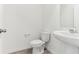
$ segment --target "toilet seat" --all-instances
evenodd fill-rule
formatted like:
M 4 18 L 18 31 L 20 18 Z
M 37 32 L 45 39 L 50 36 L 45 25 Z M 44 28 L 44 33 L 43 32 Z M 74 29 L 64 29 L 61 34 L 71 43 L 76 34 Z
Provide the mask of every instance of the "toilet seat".
M 44 42 L 40 40 L 34 40 L 30 42 L 31 46 L 34 47 L 38 47 L 42 46 L 45 42 Z

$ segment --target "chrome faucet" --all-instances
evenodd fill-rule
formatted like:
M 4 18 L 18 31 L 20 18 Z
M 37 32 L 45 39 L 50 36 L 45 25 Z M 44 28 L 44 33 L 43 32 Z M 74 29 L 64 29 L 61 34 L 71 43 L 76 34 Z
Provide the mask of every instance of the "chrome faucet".
M 69 29 L 69 32 L 74 33 L 78 33 L 77 28 L 76 30 L 76 26 L 74 26 L 74 27 Z

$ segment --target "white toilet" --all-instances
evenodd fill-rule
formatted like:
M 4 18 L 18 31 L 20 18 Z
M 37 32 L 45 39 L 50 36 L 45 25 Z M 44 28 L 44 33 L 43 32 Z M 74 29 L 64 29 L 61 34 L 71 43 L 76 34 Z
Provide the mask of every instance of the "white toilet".
M 39 39 L 34 40 L 33 39 L 30 43 L 33 49 L 32 52 L 34 54 L 40 54 L 44 53 L 44 51 L 45 43 L 48 42 L 49 38 L 49 33 L 47 32 L 42 32 Z

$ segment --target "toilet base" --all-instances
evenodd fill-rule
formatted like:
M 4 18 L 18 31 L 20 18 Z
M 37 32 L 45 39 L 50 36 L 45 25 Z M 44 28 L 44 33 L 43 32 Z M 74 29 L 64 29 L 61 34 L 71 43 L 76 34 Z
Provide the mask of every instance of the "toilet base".
M 32 54 L 40 54 L 44 53 L 44 46 L 40 46 L 42 47 L 34 47 L 32 51 Z

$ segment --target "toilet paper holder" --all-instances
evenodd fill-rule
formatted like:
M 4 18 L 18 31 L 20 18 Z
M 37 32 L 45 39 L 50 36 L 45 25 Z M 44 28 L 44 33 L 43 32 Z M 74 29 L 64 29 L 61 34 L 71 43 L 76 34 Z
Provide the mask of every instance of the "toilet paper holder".
M 0 29 L 0 33 L 5 33 L 6 31 L 6 29 Z

